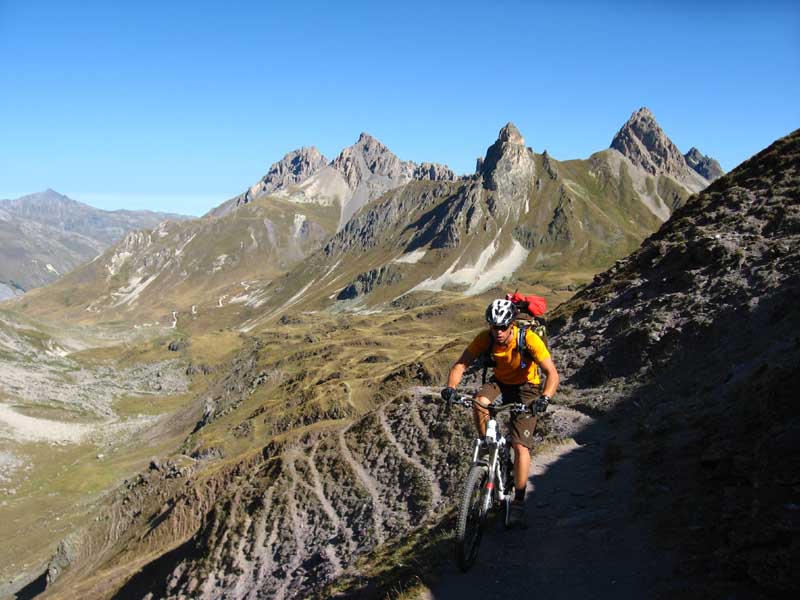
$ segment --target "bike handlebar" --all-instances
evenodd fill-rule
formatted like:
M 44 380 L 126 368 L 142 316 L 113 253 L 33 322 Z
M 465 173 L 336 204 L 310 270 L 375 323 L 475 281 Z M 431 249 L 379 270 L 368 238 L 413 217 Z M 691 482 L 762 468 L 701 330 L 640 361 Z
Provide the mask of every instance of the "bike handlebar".
M 465 395 L 460 395 L 448 401 L 452 404 L 467 407 L 475 405 L 488 410 L 490 415 L 494 416 L 500 413 L 508 411 L 519 413 L 529 412 L 533 415 L 537 414 L 535 411 L 535 402 L 528 406 L 518 402 L 498 405 L 494 404 L 484 405 L 478 402 L 476 398 Z

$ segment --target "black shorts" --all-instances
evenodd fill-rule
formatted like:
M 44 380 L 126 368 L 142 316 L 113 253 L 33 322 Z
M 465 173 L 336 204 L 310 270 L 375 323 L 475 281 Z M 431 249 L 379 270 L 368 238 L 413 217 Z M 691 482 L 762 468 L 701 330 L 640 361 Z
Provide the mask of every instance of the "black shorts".
M 502 392 L 503 404 L 520 402 L 529 407 L 540 395 L 539 388 L 531 383 L 527 383 L 519 385 L 507 385 L 493 380 L 484 384 L 476 396 L 486 398 L 491 404 Z M 528 448 L 533 448 L 535 427 L 537 423 L 537 417 L 526 413 L 512 415 L 510 424 L 512 444 L 519 444 Z

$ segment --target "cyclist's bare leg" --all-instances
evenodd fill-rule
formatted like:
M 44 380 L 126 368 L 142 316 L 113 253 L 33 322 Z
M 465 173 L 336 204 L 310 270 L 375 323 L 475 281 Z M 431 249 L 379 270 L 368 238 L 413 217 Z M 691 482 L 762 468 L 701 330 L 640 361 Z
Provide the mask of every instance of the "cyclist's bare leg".
M 489 412 L 484 406 L 488 406 L 491 402 L 485 397 L 479 395 L 476 399 L 482 406 L 480 407 L 473 403 L 473 410 L 474 422 L 480 436 L 483 437 L 486 432 L 486 428 L 489 418 Z
M 526 487 L 529 475 L 530 461 L 530 452 L 528 448 L 520 444 L 513 444 L 514 456 L 514 470 L 515 488 L 518 490 L 522 490 Z

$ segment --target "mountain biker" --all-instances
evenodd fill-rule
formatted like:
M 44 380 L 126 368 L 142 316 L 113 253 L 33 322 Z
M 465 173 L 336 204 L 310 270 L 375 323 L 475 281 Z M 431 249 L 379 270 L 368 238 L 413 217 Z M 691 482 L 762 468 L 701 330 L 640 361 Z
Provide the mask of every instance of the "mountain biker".
M 446 388 L 442 390 L 442 396 L 446 401 L 451 399 L 466 370 L 476 358 L 490 352 L 495 364 L 493 377 L 483 385 L 476 395 L 476 401 L 482 406 L 472 405 L 476 427 L 480 435 L 484 437 L 489 416 L 488 407 L 501 393 L 504 403 L 522 402 L 527 406 L 533 405 L 534 411 L 513 415 L 510 425 L 512 430 L 511 441 L 515 456 L 514 469 L 515 497 L 511 504 L 510 524 L 524 525 L 525 509 L 524 501 L 530 466 L 530 450 L 533 446 L 533 436 L 537 421 L 536 412 L 544 412 L 559 384 L 559 376 L 550 354 L 541 338 L 529 328 L 526 332 L 525 341 L 532 360 L 524 360 L 517 348 L 518 326 L 515 322 L 518 312 L 516 306 L 508 300 L 496 299 L 486 308 L 485 317 L 489 327 L 477 335 L 450 369 Z M 540 369 L 546 376 L 546 384 L 540 394 Z

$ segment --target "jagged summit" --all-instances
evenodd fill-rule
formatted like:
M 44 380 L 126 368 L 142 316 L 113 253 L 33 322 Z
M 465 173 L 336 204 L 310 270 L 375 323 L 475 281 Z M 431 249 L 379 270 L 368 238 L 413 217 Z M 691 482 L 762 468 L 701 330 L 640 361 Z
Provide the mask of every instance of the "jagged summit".
M 720 164 L 713 158 L 707 155 L 703 155 L 696 147 L 692 147 L 684 156 L 687 163 L 691 168 L 703 177 L 710 181 L 714 181 L 720 177 L 725 173 Z
M 508 122 L 501 130 L 498 137 L 498 141 L 514 144 L 524 145 L 525 141 L 518 129 L 512 122 Z
M 298 149 L 288 153 L 279 161 L 273 164 L 259 183 L 250 190 L 254 195 L 270 193 L 284 187 L 304 180 L 324 167 L 329 162 L 319 151 L 316 147 L 312 146 Z
M 532 150 L 526 147 L 524 138 L 514 124 L 509 122 L 500 130 L 497 141 L 488 148 L 485 158 L 478 162 L 478 171 L 484 180 L 484 185 L 487 189 L 494 190 L 512 197 L 526 193 L 533 181 L 535 173 L 535 165 Z
M 686 175 L 687 166 L 686 161 L 676 145 L 672 142 L 659 125 L 651 111 L 647 107 L 643 107 L 634 112 L 613 139 L 610 147 L 617 150 L 627 157 L 636 165 L 641 167 L 652 175 L 666 174 L 680 179 Z
M 331 166 L 342 174 L 350 187 L 354 189 L 366 178 L 373 175 L 411 180 L 415 165 L 409 161 L 402 161 L 383 143 L 369 134 L 362 131 L 356 143 L 342 150 L 338 157 L 332 161 Z

